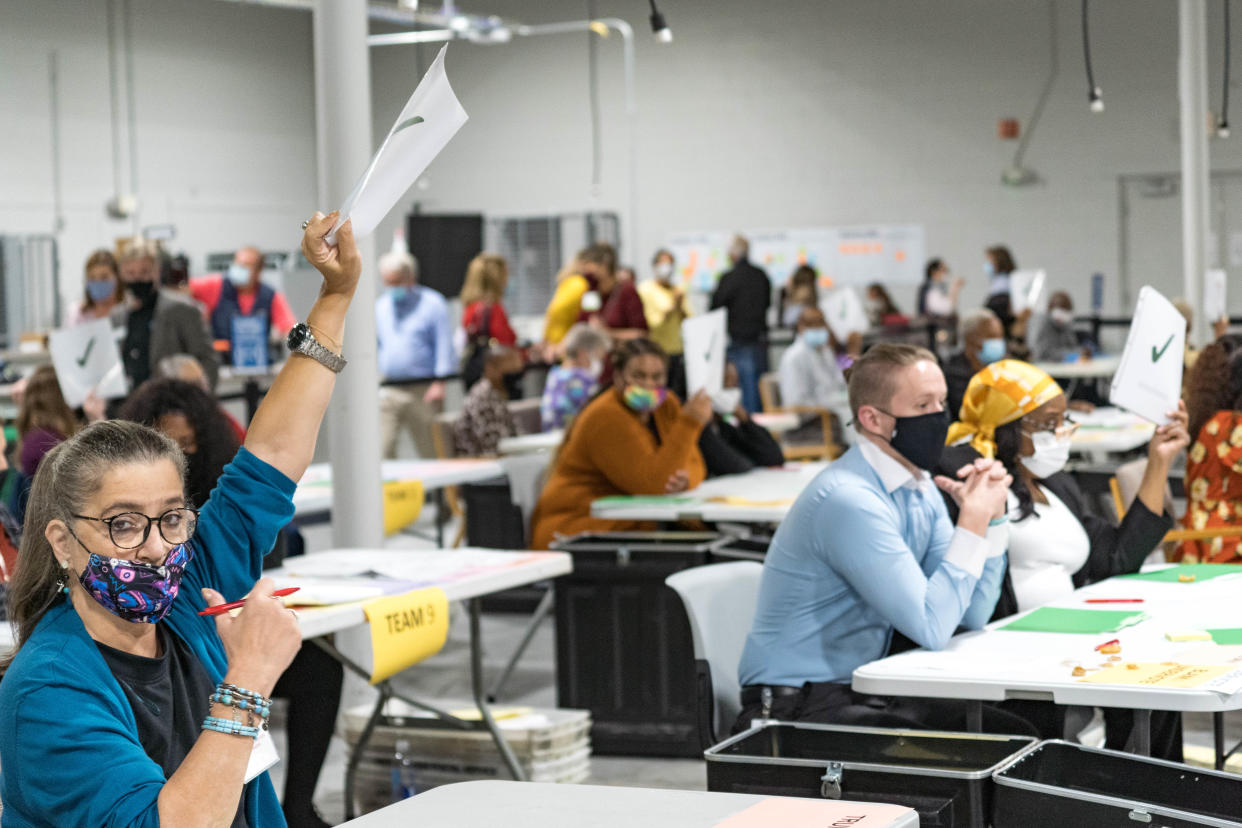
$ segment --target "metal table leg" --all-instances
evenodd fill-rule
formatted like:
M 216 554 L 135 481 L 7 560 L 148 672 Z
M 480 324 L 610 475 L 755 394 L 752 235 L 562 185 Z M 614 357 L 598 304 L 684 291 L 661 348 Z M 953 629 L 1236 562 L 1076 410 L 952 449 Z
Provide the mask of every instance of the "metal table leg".
M 376 703 L 359 739 L 347 762 L 344 785 L 345 809 L 345 820 L 350 820 L 356 817 L 354 790 L 357 767 L 378 721 L 389 698 L 389 688 L 385 681 L 378 686 L 379 694 Z
M 981 733 L 983 729 L 982 719 L 983 709 L 983 702 L 980 700 L 968 700 L 966 709 L 967 731 L 975 733 Z
M 554 590 L 550 585 L 533 613 L 522 639 L 510 658 L 504 670 L 488 693 L 487 700 L 491 703 L 495 703 L 508 679 L 531 642 L 540 625 L 552 609 L 554 597 Z
M 445 495 L 443 486 L 435 489 L 436 511 L 435 525 L 436 531 L 436 546 L 440 549 L 444 548 Z
M 482 653 L 480 627 L 481 603 L 480 598 L 470 598 L 468 602 L 470 621 L 471 673 L 473 697 L 481 716 L 514 780 L 519 781 L 526 781 L 526 777 L 515 754 L 501 733 L 487 705 L 483 684 L 482 667 Z
M 1227 757 L 1225 751 L 1225 740 L 1224 717 L 1223 712 L 1214 712 L 1213 717 L 1214 751 L 1215 755 L 1214 766 L 1216 770 L 1223 770 Z
M 1151 756 L 1151 721 L 1152 715 L 1150 710 L 1136 710 L 1134 712 L 1134 741 L 1135 753 L 1142 756 Z

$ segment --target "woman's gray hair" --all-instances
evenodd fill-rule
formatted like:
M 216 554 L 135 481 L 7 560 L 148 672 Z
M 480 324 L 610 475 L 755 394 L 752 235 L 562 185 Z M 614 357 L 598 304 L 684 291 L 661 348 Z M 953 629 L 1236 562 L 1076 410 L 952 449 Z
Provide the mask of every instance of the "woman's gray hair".
M 564 340 L 564 352 L 570 358 L 575 358 L 584 353 L 605 352 L 609 347 L 609 339 L 599 331 L 583 323 L 577 323 L 571 327 Z
M 96 490 L 107 472 L 122 465 L 141 463 L 150 464 L 163 460 L 171 461 L 184 481 L 186 470 L 185 457 L 176 443 L 155 429 L 128 421 L 108 420 L 91 425 L 57 446 L 42 459 L 34 479 L 27 507 L 17 563 L 7 594 L 8 618 L 17 630 L 18 646 L 2 663 L 6 666 L 28 639 L 43 616 L 58 601 L 63 571 L 45 534 L 47 526 L 56 519 L 69 523 L 76 513 L 81 513 L 92 492 Z

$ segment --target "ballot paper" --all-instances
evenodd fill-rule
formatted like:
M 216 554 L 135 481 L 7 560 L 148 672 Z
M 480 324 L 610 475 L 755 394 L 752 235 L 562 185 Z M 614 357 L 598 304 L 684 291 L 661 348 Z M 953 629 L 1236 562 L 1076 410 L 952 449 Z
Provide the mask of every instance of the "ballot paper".
M 106 399 L 123 397 L 129 392 L 119 350 L 108 319 L 100 319 L 51 332 L 49 339 L 49 351 L 65 402 L 72 408 L 80 407 L 93 389 L 99 397 Z
M 725 310 L 721 308 L 709 313 L 689 318 L 682 322 L 682 332 L 687 392 L 692 395 L 704 389 L 710 394 L 717 394 L 722 390 L 725 364 L 725 354 L 727 339 Z
M 1010 289 L 1012 310 L 1015 314 L 1027 309 L 1036 309 L 1043 293 L 1046 282 L 1046 271 L 1040 270 L 1015 270 L 1010 275 Z
M 1226 291 L 1227 275 L 1224 269 L 1212 269 L 1205 272 L 1203 309 L 1205 320 L 1209 325 L 1213 324 L 1221 318 L 1227 316 L 1227 298 Z
M 1168 422 L 1167 413 L 1176 409 L 1181 395 L 1185 341 L 1185 320 L 1170 301 L 1150 286 L 1143 286 L 1140 292 L 1124 351 L 1110 389 L 1110 402 L 1141 416 L 1158 425 Z
M 844 340 L 853 333 L 863 334 L 870 328 L 870 322 L 862 303 L 855 291 L 847 286 L 831 291 L 820 303 L 820 308 L 824 314 L 829 327 L 838 339 Z
M 442 48 L 424 77 L 411 96 L 340 211 L 340 216 L 325 240 L 334 245 L 337 229 L 352 217 L 354 237 L 360 238 L 370 234 L 398 200 L 412 185 L 466 121 L 468 117 L 452 90 L 443 67 L 447 46 Z

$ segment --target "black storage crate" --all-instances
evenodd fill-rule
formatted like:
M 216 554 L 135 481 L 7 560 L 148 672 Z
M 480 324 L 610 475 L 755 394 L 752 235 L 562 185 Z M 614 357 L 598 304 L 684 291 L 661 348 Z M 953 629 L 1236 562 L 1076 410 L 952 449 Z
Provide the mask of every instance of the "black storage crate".
M 593 754 L 699 757 L 695 661 L 689 623 L 679 596 L 663 583 L 669 574 L 711 562 L 712 552 L 728 540 L 715 532 L 663 532 L 610 532 L 581 534 L 555 542 L 550 547 L 573 555 L 573 572 L 555 579 L 558 707 L 591 710 Z
M 767 721 L 706 750 L 709 791 L 825 798 L 904 805 L 918 810 L 921 828 L 985 828 L 990 822 L 993 771 L 1036 742 L 1031 737 L 889 729 Z
M 1122 752 L 1092 748 L 1058 740 L 1048 740 L 1023 753 L 994 773 L 995 789 L 994 824 L 1000 828 L 1042 828 L 1049 825 L 1133 828 L 1146 825 L 1155 828 L 1185 828 L 1189 826 L 1242 827 L 1242 777 Z

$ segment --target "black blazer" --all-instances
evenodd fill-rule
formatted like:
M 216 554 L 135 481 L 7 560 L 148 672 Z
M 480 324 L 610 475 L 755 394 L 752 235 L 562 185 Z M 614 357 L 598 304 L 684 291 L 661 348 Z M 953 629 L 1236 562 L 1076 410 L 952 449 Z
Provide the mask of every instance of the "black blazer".
M 767 430 L 748 420 L 736 426 L 730 424 L 714 414 L 712 419 L 702 431 L 699 440 L 699 446 L 709 477 L 743 473 L 759 466 L 768 467 L 782 465 L 785 461 L 781 448 Z
M 1087 561 L 1072 577 L 1076 588 L 1116 575 L 1138 571 L 1143 561 L 1173 526 L 1174 520 L 1167 514 L 1156 515 L 1137 498 L 1129 508 L 1119 526 L 1088 511 L 1084 496 L 1071 475 L 1063 470 L 1039 482 L 1061 500 L 1082 525 L 1089 539 L 1090 549 Z M 936 473 L 952 477 L 958 469 L 981 456 L 970 446 L 953 446 L 946 448 Z M 1002 590 L 993 615 L 993 620 L 1014 614 L 1019 610 L 1010 574 L 1006 569 Z M 952 520 L 956 522 L 959 510 L 952 498 L 945 493 L 945 500 Z

